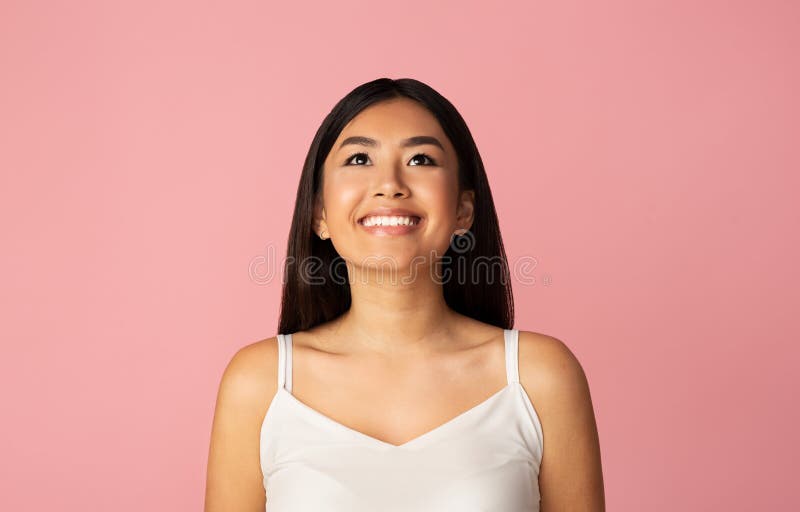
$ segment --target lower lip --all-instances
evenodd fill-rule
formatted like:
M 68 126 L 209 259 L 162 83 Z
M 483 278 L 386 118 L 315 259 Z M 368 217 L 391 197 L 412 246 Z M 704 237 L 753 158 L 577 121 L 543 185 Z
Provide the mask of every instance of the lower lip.
M 417 230 L 421 225 L 423 221 L 421 218 L 415 225 L 398 225 L 394 226 L 384 225 L 380 225 L 366 226 L 360 223 L 358 223 L 361 228 L 374 235 L 383 236 L 405 235 Z

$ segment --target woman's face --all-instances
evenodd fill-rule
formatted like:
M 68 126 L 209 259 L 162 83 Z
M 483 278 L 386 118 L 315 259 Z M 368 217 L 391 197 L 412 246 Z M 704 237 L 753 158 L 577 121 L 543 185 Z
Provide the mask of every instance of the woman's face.
M 470 190 L 458 195 L 458 166 L 455 151 L 435 117 L 421 105 L 407 98 L 398 98 L 373 104 L 362 111 L 344 127 L 323 164 L 322 195 L 315 208 L 315 232 L 329 237 L 339 255 L 355 267 L 374 267 L 404 269 L 442 256 L 448 248 L 453 232 L 471 228 L 474 196 Z M 376 218 L 379 208 L 396 208 L 408 211 L 409 220 L 389 212 Z M 398 225 L 383 226 L 387 222 Z

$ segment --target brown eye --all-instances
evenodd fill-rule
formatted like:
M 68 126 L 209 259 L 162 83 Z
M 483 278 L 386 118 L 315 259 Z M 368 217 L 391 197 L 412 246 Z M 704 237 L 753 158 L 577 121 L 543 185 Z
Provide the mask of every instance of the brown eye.
M 421 165 L 436 165 L 436 163 L 431 157 L 424 153 L 415 154 L 413 158 L 412 156 L 412 161 L 416 159 L 418 158 L 416 157 L 423 157 L 429 161 L 431 163 Z M 413 164 L 416 165 L 418 164 Z
M 369 156 L 365 153 L 361 152 L 360 153 L 356 153 L 352 155 L 345 161 L 345 165 L 354 165 L 350 163 L 355 157 L 362 157 L 366 158 Z M 355 164 L 358 165 L 360 164 Z

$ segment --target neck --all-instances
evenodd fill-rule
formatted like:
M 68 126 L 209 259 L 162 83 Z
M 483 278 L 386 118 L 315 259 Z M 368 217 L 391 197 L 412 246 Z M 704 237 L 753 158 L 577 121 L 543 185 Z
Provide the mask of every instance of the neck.
M 445 302 L 441 283 L 422 277 L 406 282 L 401 278 L 375 279 L 371 276 L 359 277 L 350 279 L 351 301 L 350 309 L 342 315 L 337 323 L 337 330 L 348 338 L 357 341 L 354 349 L 381 353 L 388 356 L 402 356 L 428 353 L 435 349 L 434 340 L 447 340 L 446 334 L 456 315 Z

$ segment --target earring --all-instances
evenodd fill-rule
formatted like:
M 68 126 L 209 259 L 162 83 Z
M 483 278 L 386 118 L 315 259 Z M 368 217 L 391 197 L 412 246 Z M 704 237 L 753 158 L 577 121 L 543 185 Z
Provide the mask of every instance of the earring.
M 325 240 L 328 238 L 328 233 L 329 232 L 325 231 L 323 233 L 319 235 L 320 237 L 320 239 Z

